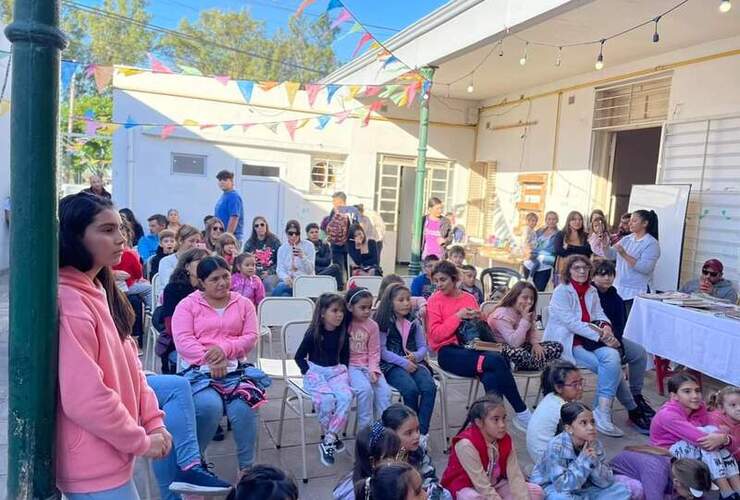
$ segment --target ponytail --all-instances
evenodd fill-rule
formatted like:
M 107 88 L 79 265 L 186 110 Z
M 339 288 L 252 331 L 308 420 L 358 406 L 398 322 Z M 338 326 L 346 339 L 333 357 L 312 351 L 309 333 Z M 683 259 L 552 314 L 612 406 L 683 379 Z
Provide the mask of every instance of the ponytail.
M 633 215 L 637 215 L 643 220 L 647 222 L 646 231 L 650 235 L 657 240 L 659 239 L 658 222 L 658 216 L 654 210 L 637 210 L 633 212 Z

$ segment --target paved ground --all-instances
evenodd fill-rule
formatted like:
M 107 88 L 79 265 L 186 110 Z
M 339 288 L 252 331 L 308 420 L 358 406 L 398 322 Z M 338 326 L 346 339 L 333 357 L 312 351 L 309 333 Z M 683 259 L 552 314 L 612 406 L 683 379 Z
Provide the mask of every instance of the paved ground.
M 260 440 L 261 462 L 275 464 L 287 470 L 297 478 L 301 478 L 301 456 L 299 422 L 294 415 L 286 415 L 284 443 L 280 450 L 276 450 L 272 436 L 276 437 L 283 384 L 277 383 L 269 390 L 270 402 L 260 410 L 262 420 Z M 306 421 L 307 425 L 308 447 L 307 451 L 309 483 L 305 485 L 299 482 L 302 499 L 318 500 L 329 499 L 334 485 L 352 468 L 352 452 L 354 445 L 351 439 L 346 440 L 348 452 L 338 455 L 337 464 L 332 468 L 325 468 L 318 459 L 317 444 L 320 434 L 316 419 L 311 418 Z M 7 474 L 7 425 L 8 415 L 7 404 L 8 382 L 8 276 L 0 274 L 0 488 L 0 500 L 4 499 Z M 226 479 L 235 480 L 237 468 L 235 458 L 233 441 L 228 434 L 227 439 L 219 443 L 214 442 L 208 449 L 208 460 L 215 464 L 217 473 Z M 609 455 L 614 455 L 626 445 L 642 443 L 646 440 L 625 423 L 626 413 L 620 406 L 615 405 L 616 414 L 615 420 L 626 432 L 626 437 L 619 439 L 602 437 Z M 465 403 L 469 385 L 465 383 L 454 386 L 448 393 L 451 432 L 455 432 L 465 417 Z M 438 402 L 433 420 L 430 442 L 433 458 L 440 474 L 447 462 L 447 456 L 442 453 L 443 442 Z M 146 470 L 143 462 L 139 460 L 136 470 L 136 481 L 142 500 L 160 498 L 155 484 L 148 485 Z M 524 443 L 524 436 L 516 430 L 512 430 L 521 463 L 526 468 L 531 467 Z M 644 395 L 657 406 L 664 400 L 655 393 L 654 373 L 650 372 L 646 380 Z M 587 385 L 584 400 L 591 401 L 593 397 L 594 377 L 587 377 Z M 534 392 L 540 384 L 533 384 L 528 402 L 531 406 L 534 402 Z M 522 382 L 519 390 L 525 389 Z

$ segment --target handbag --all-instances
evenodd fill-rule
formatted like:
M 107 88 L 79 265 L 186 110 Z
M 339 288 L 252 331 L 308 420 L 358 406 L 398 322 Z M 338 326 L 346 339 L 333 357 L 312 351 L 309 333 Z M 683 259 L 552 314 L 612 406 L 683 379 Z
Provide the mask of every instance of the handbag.
M 481 319 L 469 319 L 467 320 L 462 320 L 456 332 L 456 336 L 458 341 L 461 346 L 470 349 L 474 349 L 474 345 L 476 341 L 491 342 L 496 342 L 489 324 Z

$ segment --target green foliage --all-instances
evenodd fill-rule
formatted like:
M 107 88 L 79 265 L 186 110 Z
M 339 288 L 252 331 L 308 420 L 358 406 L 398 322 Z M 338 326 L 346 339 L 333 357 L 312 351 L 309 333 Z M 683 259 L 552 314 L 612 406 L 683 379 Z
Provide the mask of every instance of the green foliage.
M 0 0 L 0 22 L 5 24 L 9 24 L 12 19 L 13 12 L 13 0 Z
M 95 174 L 109 178 L 109 171 L 112 160 L 112 143 L 108 137 L 94 138 L 65 137 L 64 146 L 64 170 L 73 176 L 76 183 L 80 183 L 86 174 Z M 112 118 L 112 100 L 110 95 L 84 94 L 75 99 L 74 111 L 72 109 L 73 124 L 72 133 L 80 134 L 85 132 L 85 121 L 80 118 L 89 110 L 93 112 L 96 120 L 102 122 L 110 122 Z M 68 120 L 70 113 L 69 101 L 64 101 L 60 108 L 62 128 L 66 134 Z

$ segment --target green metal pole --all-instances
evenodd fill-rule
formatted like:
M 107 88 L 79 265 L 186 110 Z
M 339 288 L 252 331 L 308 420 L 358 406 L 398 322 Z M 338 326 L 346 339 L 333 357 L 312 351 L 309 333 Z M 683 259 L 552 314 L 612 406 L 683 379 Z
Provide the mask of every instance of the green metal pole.
M 411 254 L 411 259 L 408 272 L 412 275 L 420 274 L 421 269 L 421 258 L 422 218 L 424 213 L 426 176 L 426 160 L 429 120 L 429 104 L 431 87 L 430 83 L 420 101 L 419 140 L 416 174 L 414 208 Z M 428 82 L 432 81 L 436 67 L 422 67 L 420 72 Z
M 15 0 L 13 21 L 4 32 L 12 44 L 11 145 L 11 184 L 12 216 L 10 236 L 10 298 L 8 460 L 7 498 L 20 500 L 57 498 L 54 473 L 55 417 L 56 413 L 58 332 L 57 323 L 58 227 L 57 216 L 56 146 L 58 125 L 60 51 L 66 46 L 66 38 L 59 28 L 59 0 Z

